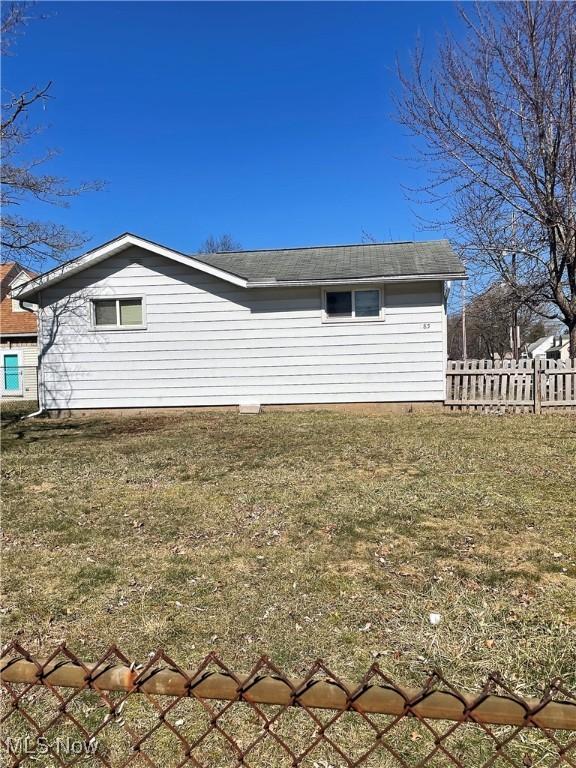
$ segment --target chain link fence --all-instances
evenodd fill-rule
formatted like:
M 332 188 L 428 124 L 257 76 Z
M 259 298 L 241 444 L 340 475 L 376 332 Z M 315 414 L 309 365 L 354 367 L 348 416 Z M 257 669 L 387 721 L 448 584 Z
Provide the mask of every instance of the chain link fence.
M 363 766 L 367 768 L 468 766 L 472 768 L 514 766 L 576 766 L 576 696 L 559 678 L 551 682 L 536 700 L 519 696 L 496 675 L 490 675 L 478 694 L 470 695 L 455 688 L 438 672 L 431 673 L 418 689 L 401 687 L 374 664 L 357 684 L 345 682 L 318 660 L 300 680 L 290 679 L 266 657 L 261 657 L 248 675 L 233 671 L 213 653 L 193 670 L 182 669 L 160 649 L 141 666 L 112 646 L 96 663 L 85 663 L 63 645 L 42 661 L 15 642 L 3 650 L 0 664 L 2 692 L 2 759 L 5 766 L 68 766 L 72 765 L 225 768 L 235 766 L 329 768 Z
M 0 383 L 0 402 L 2 406 L 6 404 L 32 401 L 36 401 L 38 393 L 38 364 L 19 364 L 18 359 L 18 353 L 11 354 L 11 350 L 0 350 L 4 352 L 0 359 Z M 14 365 L 7 364 L 10 359 L 14 359 Z

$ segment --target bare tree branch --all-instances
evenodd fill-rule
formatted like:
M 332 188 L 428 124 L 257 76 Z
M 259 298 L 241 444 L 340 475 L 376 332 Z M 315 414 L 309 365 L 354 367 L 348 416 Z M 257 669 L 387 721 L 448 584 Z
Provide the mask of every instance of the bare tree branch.
M 400 120 L 419 139 L 419 155 L 430 171 L 428 183 L 418 191 L 441 212 L 436 223 L 448 226 L 473 269 L 506 282 L 510 303 L 550 316 L 560 316 L 569 329 L 572 356 L 576 358 L 576 4 L 526 0 L 514 3 L 494 3 L 463 7 L 460 12 L 467 35 L 460 42 L 448 35 L 440 46 L 437 66 L 427 67 L 421 47 L 416 51 L 410 76 L 398 69 L 403 91 L 398 103 Z
M 232 252 L 241 250 L 242 247 L 240 243 L 233 238 L 230 234 L 226 233 L 218 236 L 209 235 L 200 246 L 197 252 L 202 253 Z
M 48 173 L 40 173 L 38 168 L 58 154 L 51 150 L 32 160 L 21 159 L 21 151 L 33 136 L 39 132 L 39 127 L 29 123 L 29 116 L 34 107 L 48 99 L 51 82 L 41 87 L 33 87 L 20 94 L 15 95 L 4 92 L 0 132 L 3 154 L 3 160 L 0 172 L 0 202 L 2 206 L 1 231 L 2 257 L 7 260 L 13 259 L 26 266 L 41 270 L 49 260 L 62 261 L 68 257 L 71 249 L 83 246 L 89 240 L 84 234 L 72 231 L 59 224 L 30 220 L 22 214 L 14 215 L 8 210 L 15 205 L 23 209 L 29 199 L 52 205 L 67 207 L 70 199 L 84 192 L 100 189 L 103 185 L 99 182 L 88 182 L 72 186 L 62 177 Z M 13 3 L 2 9 L 1 31 L 2 37 L 2 55 L 11 54 L 15 39 L 29 20 L 27 3 Z
M 472 298 L 466 306 L 467 352 L 473 358 L 501 359 L 510 353 L 511 343 L 510 332 L 513 325 L 512 310 L 514 304 L 510 296 L 510 290 L 505 283 L 501 282 L 491 286 Z M 515 318 L 519 326 L 520 348 L 525 350 L 528 344 L 546 334 L 546 327 L 540 314 L 524 306 L 518 312 Z M 462 315 L 457 313 L 448 317 L 448 346 L 449 356 L 453 359 L 461 359 L 463 351 L 461 331 Z

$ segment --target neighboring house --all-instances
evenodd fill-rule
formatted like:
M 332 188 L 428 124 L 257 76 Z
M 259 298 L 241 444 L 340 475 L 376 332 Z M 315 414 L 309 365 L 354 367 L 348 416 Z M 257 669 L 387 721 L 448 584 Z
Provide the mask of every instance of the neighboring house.
M 11 297 L 11 292 L 34 277 L 34 273 L 15 262 L 0 263 L 0 348 L 2 376 L 1 397 L 3 401 L 14 400 L 35 400 L 37 396 L 37 365 L 38 359 L 37 336 L 37 318 L 36 314 L 21 307 L 19 301 Z
M 18 293 L 20 298 L 39 304 L 41 358 L 40 403 L 45 409 L 63 411 L 82 408 L 367 402 L 442 402 L 445 394 L 447 281 L 466 279 L 464 267 L 447 240 L 204 254 L 190 256 L 127 233 L 37 278 Z
M 554 344 L 554 335 L 550 335 L 541 337 L 527 346 L 527 357 L 530 359 L 545 359 L 548 351 Z
M 565 360 L 569 359 L 569 338 L 567 335 L 563 336 L 559 334 L 551 334 L 538 339 L 527 347 L 527 357 L 531 359 L 548 359 Z
M 568 334 L 563 336 L 559 334 L 553 337 L 553 343 L 546 352 L 547 359 L 560 360 L 564 361 L 569 359 L 569 338 Z

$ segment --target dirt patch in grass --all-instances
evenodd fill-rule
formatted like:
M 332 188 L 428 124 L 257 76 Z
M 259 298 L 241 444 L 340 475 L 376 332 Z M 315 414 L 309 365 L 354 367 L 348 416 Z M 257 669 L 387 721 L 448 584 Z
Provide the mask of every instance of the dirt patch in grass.
M 227 412 L 87 416 L 82 418 L 6 422 L 3 432 L 3 491 L 5 535 L 3 557 L 4 638 L 14 635 L 39 654 L 63 639 L 86 660 L 97 656 L 113 641 L 137 660 L 159 645 L 184 665 L 215 649 L 240 670 L 249 669 L 258 653 L 267 653 L 294 675 L 303 671 L 319 656 L 344 677 L 355 678 L 376 658 L 388 673 L 406 683 L 419 681 L 430 666 L 441 666 L 457 683 L 473 687 L 494 668 L 529 691 L 554 675 L 576 678 L 576 549 L 575 532 L 576 420 L 566 415 L 492 417 L 457 415 L 400 415 L 322 410 L 292 413 L 277 411 L 250 418 Z M 431 611 L 442 614 L 438 627 L 428 621 Z

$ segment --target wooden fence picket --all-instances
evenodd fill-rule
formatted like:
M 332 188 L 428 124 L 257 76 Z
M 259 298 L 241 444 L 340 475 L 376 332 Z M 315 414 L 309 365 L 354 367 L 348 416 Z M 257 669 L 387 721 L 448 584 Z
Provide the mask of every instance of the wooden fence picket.
M 545 360 L 481 360 L 449 361 L 446 370 L 446 405 L 453 410 L 472 411 L 477 410 L 485 412 L 494 411 L 531 412 L 538 413 L 562 410 L 576 409 L 576 360 Z

